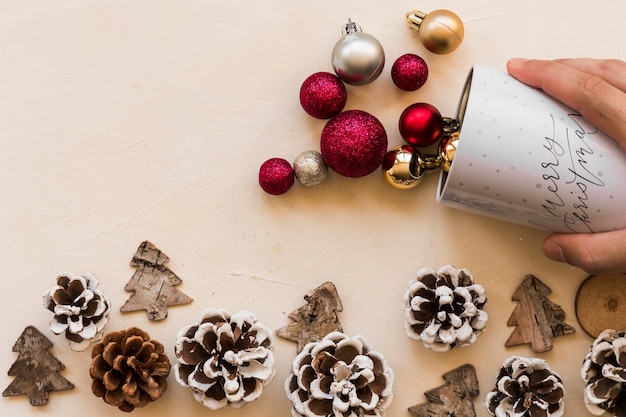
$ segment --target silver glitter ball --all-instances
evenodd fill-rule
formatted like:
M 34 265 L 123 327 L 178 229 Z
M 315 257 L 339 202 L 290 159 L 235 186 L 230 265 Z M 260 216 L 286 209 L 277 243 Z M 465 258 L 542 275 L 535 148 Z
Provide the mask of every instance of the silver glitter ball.
M 332 52 L 331 62 L 335 72 L 346 83 L 359 86 L 373 82 L 381 73 L 383 69 L 385 61 L 385 56 L 383 48 L 379 41 L 371 35 L 362 32 L 356 23 L 349 20 L 343 31 L 344 35 L 336 44 Z
M 293 163 L 294 175 L 298 182 L 308 187 L 320 185 L 325 179 L 328 173 L 328 168 L 322 157 L 321 153 L 314 151 L 306 151 L 299 154 L 295 159 Z

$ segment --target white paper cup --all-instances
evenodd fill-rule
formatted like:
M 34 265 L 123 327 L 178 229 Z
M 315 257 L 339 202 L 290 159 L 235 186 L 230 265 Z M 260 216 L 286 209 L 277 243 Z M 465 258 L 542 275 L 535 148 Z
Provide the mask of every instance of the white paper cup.
M 475 65 L 468 77 L 459 106 L 457 117 L 461 125 L 457 148 L 449 172 L 442 171 L 437 192 L 437 201 L 445 205 L 511 222 L 558 232 L 599 232 L 626 228 L 626 155 L 615 142 L 584 119 L 577 112 L 537 90 L 527 86 L 503 72 Z

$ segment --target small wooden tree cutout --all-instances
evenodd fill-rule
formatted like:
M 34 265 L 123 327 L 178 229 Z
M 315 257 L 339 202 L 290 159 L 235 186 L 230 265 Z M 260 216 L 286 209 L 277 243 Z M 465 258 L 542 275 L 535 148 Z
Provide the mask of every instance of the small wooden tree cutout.
M 476 414 L 473 403 L 473 399 L 479 395 L 479 386 L 475 368 L 469 364 L 465 364 L 446 373 L 441 377 L 446 381 L 444 385 L 438 387 L 425 392 L 428 401 L 408 408 L 409 412 L 418 417 L 475 417 Z
M 550 288 L 533 275 L 528 274 L 512 295 L 512 300 L 519 302 L 509 318 L 507 324 L 509 326 L 517 326 L 505 344 L 507 347 L 530 343 L 534 352 L 543 352 L 553 349 L 553 337 L 561 336 L 574 333 L 575 329 L 564 322 L 565 314 L 562 308 L 550 301 L 547 297 L 551 292 Z
M 165 319 L 168 313 L 167 306 L 187 304 L 194 300 L 175 288 L 182 283 L 182 279 L 165 266 L 169 261 L 168 257 L 149 241 L 144 241 L 140 245 L 131 261 L 130 266 L 138 268 L 125 287 L 125 290 L 135 292 L 119 310 L 126 312 L 146 310 L 150 320 L 156 321 Z
M 304 296 L 307 304 L 290 313 L 288 317 L 294 322 L 285 327 L 276 330 L 276 334 L 280 337 L 297 342 L 297 351 L 301 352 L 305 345 L 310 342 L 318 341 L 328 334 L 333 331 L 342 331 L 342 327 L 336 313 L 342 311 L 343 307 L 336 288 L 332 282 L 327 282 L 312 290 Z
M 5 397 L 11 396 L 28 395 L 31 405 L 36 406 L 48 404 L 50 391 L 59 391 L 73 389 L 74 385 L 58 373 L 66 367 L 48 351 L 53 347 L 52 342 L 33 326 L 27 326 L 13 346 L 12 351 L 19 354 L 17 359 L 8 371 L 8 375 L 15 378 L 2 394 Z

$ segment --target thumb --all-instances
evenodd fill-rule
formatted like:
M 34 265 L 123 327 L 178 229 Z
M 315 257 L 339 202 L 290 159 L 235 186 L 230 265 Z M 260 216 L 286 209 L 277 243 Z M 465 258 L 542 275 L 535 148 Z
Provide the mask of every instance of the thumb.
M 579 267 L 589 273 L 594 274 L 622 272 L 626 272 L 626 229 L 590 234 L 552 234 L 544 240 L 542 249 L 546 257 L 553 260 L 570 264 Z

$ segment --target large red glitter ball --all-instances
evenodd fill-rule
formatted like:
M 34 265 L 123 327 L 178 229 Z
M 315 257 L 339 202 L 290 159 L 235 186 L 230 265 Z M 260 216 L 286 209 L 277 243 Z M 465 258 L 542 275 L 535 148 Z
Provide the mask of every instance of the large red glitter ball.
M 364 111 L 358 110 L 349 110 L 339 114 L 328 121 L 322 132 L 321 139 L 321 153 L 327 165 L 341 175 L 354 178 L 364 176 L 376 170 L 381 164 L 387 149 L 387 134 L 381 122 L 374 116 Z
M 437 108 L 427 103 L 416 103 L 407 107 L 400 116 L 399 123 L 399 127 L 400 133 L 404 140 L 411 145 L 418 147 L 423 147 L 431 145 L 441 137 L 444 125 L 443 118 Z
M 261 166 L 259 172 L 259 183 L 262 189 L 269 194 L 278 195 L 286 193 L 294 183 L 294 174 L 293 169 L 290 163 L 284 159 L 280 158 L 273 158 L 264 162 Z
M 301 87 L 300 92 L 300 102 L 304 110 L 310 115 L 319 119 L 328 119 L 336 115 L 342 111 L 347 101 L 347 91 L 345 86 L 341 80 L 335 75 L 328 72 L 317 72 L 306 78 Z
M 422 87 L 427 80 L 429 72 L 426 62 L 420 57 L 414 54 L 406 54 L 399 57 L 394 63 L 391 69 L 391 77 L 395 85 L 399 88 L 405 91 L 414 91 Z

